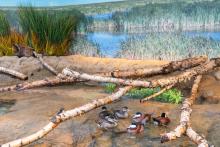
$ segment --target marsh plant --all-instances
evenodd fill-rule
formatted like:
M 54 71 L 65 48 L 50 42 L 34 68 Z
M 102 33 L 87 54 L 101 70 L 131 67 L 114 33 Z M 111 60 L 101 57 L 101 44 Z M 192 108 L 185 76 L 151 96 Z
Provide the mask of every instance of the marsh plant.
M 181 91 L 178 90 L 174 88 L 169 90 L 168 90 L 163 93 L 160 95 L 154 98 L 154 100 L 164 102 L 178 104 L 182 101 L 182 95 Z M 131 98 L 138 99 L 142 99 L 151 95 L 161 90 L 159 89 L 161 88 L 135 88 L 131 89 L 127 95 Z
M 83 19 L 83 17 L 77 13 L 76 15 L 72 15 L 77 12 L 58 12 L 54 10 L 46 10 L 48 9 L 41 10 L 31 7 L 20 7 L 18 11 L 19 11 L 19 22 L 22 28 L 23 33 L 28 35 L 30 39 L 30 44 L 38 53 L 42 53 L 48 55 L 65 55 L 69 53 L 69 50 L 72 45 L 74 36 L 76 35 L 77 28 L 80 23 L 80 19 Z
M 145 31 L 151 32 L 154 31 L 177 31 L 188 30 L 207 29 L 212 30 L 220 24 L 220 1 L 183 1 L 185 2 L 177 1 L 171 1 L 173 2 L 161 3 L 149 3 L 144 6 L 140 6 L 134 7 L 126 11 L 119 11 L 114 13 L 112 18 L 118 27 L 122 31 L 133 32 L 133 30 L 142 32 Z
M 0 56 L 2 56 L 7 55 L 5 56 L 14 55 L 13 44 L 26 44 L 28 43 L 27 38 L 27 36 L 21 34 L 13 30 L 11 30 L 9 23 L 4 13 L 2 12 L 0 12 Z
M 128 41 L 122 42 L 121 47 L 122 50 L 118 52 L 118 57 L 133 59 L 149 59 L 170 60 L 174 60 L 186 58 L 198 55 L 206 55 L 210 57 L 215 57 L 219 55 L 220 53 L 220 43 L 211 39 L 207 38 L 200 37 L 198 36 L 190 37 L 183 34 L 175 33 L 153 33 L 145 35 L 136 37 L 132 37 L 127 40 Z
M 73 43 L 73 47 L 72 45 L 70 52 L 73 54 L 83 55 L 88 56 L 93 56 L 97 57 L 101 56 L 100 50 L 99 49 L 99 45 L 96 43 L 91 42 L 87 40 L 85 36 L 81 36 L 79 35 L 75 40 Z

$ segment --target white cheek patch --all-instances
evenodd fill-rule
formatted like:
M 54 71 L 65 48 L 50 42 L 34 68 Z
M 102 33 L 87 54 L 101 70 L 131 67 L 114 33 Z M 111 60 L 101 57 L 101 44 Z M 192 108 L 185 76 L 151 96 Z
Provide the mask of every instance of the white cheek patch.
M 135 129 L 136 127 L 136 125 L 131 125 L 127 128 L 130 129 Z
M 141 117 L 141 114 L 137 114 L 133 116 L 133 118 L 137 118 Z

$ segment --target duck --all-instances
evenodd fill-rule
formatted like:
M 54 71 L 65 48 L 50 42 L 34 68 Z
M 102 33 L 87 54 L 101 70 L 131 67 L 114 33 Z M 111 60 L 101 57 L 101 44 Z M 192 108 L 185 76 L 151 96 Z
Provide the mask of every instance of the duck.
M 128 107 L 126 106 L 124 106 L 124 108 L 123 106 L 121 110 L 114 110 L 113 113 L 114 111 L 114 116 L 118 119 L 125 119 L 129 117 L 128 111 L 129 111 Z
M 107 118 L 110 116 L 105 116 L 107 117 L 103 119 L 98 119 L 100 120 L 96 121 L 98 128 L 105 129 L 105 130 L 112 129 L 117 126 L 117 122 L 112 119 Z
M 102 120 L 106 119 L 106 120 L 111 122 L 112 121 L 117 122 L 117 120 L 113 113 L 111 111 L 107 110 L 107 108 L 108 107 L 104 106 L 103 105 L 102 110 L 99 114 L 99 119 L 104 119 Z
M 146 113 L 147 114 L 143 114 L 140 112 L 135 112 L 137 113 L 133 116 L 132 121 L 135 123 L 140 123 L 144 125 L 146 125 L 147 122 L 151 121 L 151 118 L 152 114 Z
M 127 128 L 127 132 L 130 134 L 138 134 L 144 131 L 144 125 L 141 123 L 133 123 Z
M 153 118 L 153 121 L 155 125 L 163 126 L 167 126 L 170 122 L 170 120 L 167 115 L 166 113 L 161 113 L 161 116 L 160 116 Z

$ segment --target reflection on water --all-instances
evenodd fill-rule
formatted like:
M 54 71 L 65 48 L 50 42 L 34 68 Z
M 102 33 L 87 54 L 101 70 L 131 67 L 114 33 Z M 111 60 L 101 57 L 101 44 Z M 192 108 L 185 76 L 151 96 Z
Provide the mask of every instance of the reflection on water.
M 15 104 L 15 100 L 1 100 L 0 98 L 0 116 L 6 113 L 7 113 L 11 106 L 13 106 Z

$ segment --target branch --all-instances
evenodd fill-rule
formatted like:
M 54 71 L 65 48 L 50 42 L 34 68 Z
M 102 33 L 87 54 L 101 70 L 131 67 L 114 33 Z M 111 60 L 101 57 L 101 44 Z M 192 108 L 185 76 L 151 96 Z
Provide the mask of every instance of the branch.
M 192 110 L 190 107 L 193 103 L 196 97 L 197 97 L 198 87 L 200 82 L 202 78 L 202 76 L 200 75 L 198 76 L 197 76 L 194 82 L 191 92 L 191 96 L 188 98 L 186 98 L 181 109 L 182 110 L 180 120 L 180 125 L 176 127 L 176 129 L 175 130 L 168 133 L 163 134 L 161 137 L 161 141 L 162 143 L 165 142 L 172 140 L 174 140 L 178 137 L 182 137 L 180 136 L 185 133 L 187 128 L 187 124 L 189 123 L 190 119 L 190 117 Z
M 156 93 L 154 93 L 154 94 L 147 97 L 141 100 L 140 101 L 140 102 L 144 102 L 156 97 L 160 95 L 166 91 L 170 89 L 175 85 L 173 84 L 171 85 L 169 85 Z
M 203 74 L 209 71 L 218 66 L 220 66 L 220 58 L 217 58 L 201 65 L 187 70 L 177 75 L 166 78 L 157 79 L 149 81 L 131 80 L 117 78 L 98 76 L 100 75 L 92 75 L 84 73 L 80 73 L 69 69 L 67 68 L 63 69 L 62 73 L 67 76 L 74 77 L 72 78 L 77 78 L 94 81 L 99 82 L 108 82 L 112 83 L 125 85 L 129 86 L 140 87 L 152 87 L 150 88 L 161 86 L 159 87 L 164 87 L 170 85 L 185 81 L 192 78 L 193 77 L 198 75 Z
M 78 82 L 82 82 L 81 81 L 73 78 L 60 78 L 56 77 L 54 78 L 48 78 L 41 80 L 39 80 L 31 82 L 27 82 L 19 84 L 14 85 L 1 88 L 0 89 L 0 93 L 2 92 L 18 90 L 23 90 L 35 88 L 45 86 L 52 86 L 62 84 Z
M 186 131 L 186 135 L 194 142 L 199 146 L 197 147 L 209 147 L 208 141 L 203 137 L 201 136 L 197 133 L 190 127 L 188 127 Z
M 57 71 L 43 60 L 42 56 L 41 58 L 42 55 L 38 54 L 34 51 L 33 53 L 35 57 L 37 57 L 39 61 L 40 61 L 43 66 L 44 67 L 53 74 L 57 76 L 59 72 Z
M 130 86 L 126 86 L 128 87 L 120 88 L 119 91 L 105 98 L 101 99 L 94 100 L 94 101 L 77 108 L 71 110 L 65 111 L 62 109 L 58 112 L 44 128 L 33 134 L 29 136 L 19 139 L 9 142 L 5 144 L 1 145 L 1 147 L 18 147 L 22 146 L 27 145 L 38 140 L 46 135 L 59 125 L 60 123 L 69 119 L 86 113 L 96 108 L 112 102 L 117 100 L 126 93 L 133 87 Z
M 200 65 L 206 62 L 208 58 L 206 57 L 208 56 L 196 56 L 198 57 L 189 58 L 177 61 L 171 61 L 171 62 L 167 64 L 162 66 L 149 69 L 150 68 L 140 69 L 125 71 L 116 71 L 108 72 L 100 74 L 101 75 L 111 77 L 120 78 L 137 77 L 147 77 L 156 75 L 161 74 L 165 74 L 180 70 L 184 70 L 190 68 Z
M 5 73 L 13 76 L 22 80 L 27 80 L 28 78 L 28 76 L 23 74 L 23 73 L 18 72 L 14 70 L 9 69 L 2 67 L 0 67 L 0 71 L 1 73 Z

